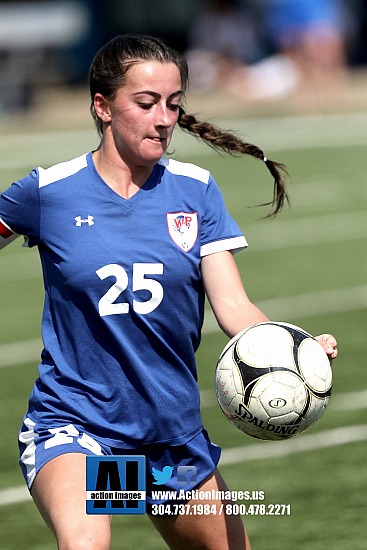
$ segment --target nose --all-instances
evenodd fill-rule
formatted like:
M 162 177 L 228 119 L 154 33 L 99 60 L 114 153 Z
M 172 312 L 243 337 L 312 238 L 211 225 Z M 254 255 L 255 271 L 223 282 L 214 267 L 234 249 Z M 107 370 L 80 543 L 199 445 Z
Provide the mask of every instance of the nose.
M 172 123 L 169 110 L 165 104 L 159 104 L 158 106 L 157 113 L 157 117 L 156 122 L 157 126 L 162 127 L 169 127 Z

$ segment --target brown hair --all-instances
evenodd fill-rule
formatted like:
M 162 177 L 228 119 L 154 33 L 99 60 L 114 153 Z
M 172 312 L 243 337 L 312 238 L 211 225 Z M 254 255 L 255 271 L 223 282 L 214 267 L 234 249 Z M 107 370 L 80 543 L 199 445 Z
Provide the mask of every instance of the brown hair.
M 92 62 L 89 72 L 89 82 L 91 101 L 90 110 L 98 131 L 102 137 L 103 131 L 103 123 L 96 113 L 94 106 L 94 98 L 96 93 L 100 93 L 109 100 L 113 100 L 117 92 L 124 84 L 127 72 L 132 65 L 144 61 L 154 61 L 162 63 L 174 63 L 178 68 L 180 73 L 182 89 L 185 94 L 189 82 L 187 61 L 177 52 L 168 46 L 160 39 L 145 35 L 121 35 L 112 39 L 98 51 Z M 273 206 L 268 216 L 274 216 L 281 210 L 288 197 L 284 176 L 286 172 L 284 165 L 266 158 L 263 152 L 259 147 L 245 142 L 231 132 L 225 131 L 210 123 L 197 120 L 195 116 L 186 113 L 181 105 L 179 109 L 178 125 L 185 131 L 202 140 L 215 150 L 222 151 L 234 155 L 240 155 L 244 154 L 252 156 L 263 161 L 274 179 L 273 199 L 267 205 Z

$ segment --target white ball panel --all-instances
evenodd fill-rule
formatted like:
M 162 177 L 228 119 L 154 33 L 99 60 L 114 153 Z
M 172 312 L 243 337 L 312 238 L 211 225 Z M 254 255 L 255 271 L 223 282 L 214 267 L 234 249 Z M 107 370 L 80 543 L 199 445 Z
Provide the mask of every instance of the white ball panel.
M 233 378 L 233 370 L 227 369 L 216 369 L 215 385 L 217 397 L 220 403 L 222 403 L 227 406 L 231 401 L 233 397 L 237 392 Z
M 295 413 L 294 417 L 297 417 L 303 410 L 307 400 L 308 393 L 301 379 L 296 375 L 289 372 L 277 371 L 262 377 L 256 385 L 256 389 L 254 390 L 254 394 L 259 392 L 259 399 L 264 409 L 270 418 L 274 418 L 283 416 L 291 412 Z
M 332 382 L 332 373 L 329 360 L 321 344 L 313 339 L 306 339 L 300 344 L 298 355 L 299 365 L 300 371 L 306 382 L 315 392 L 326 392 L 331 388 Z
M 311 393 L 310 396 L 310 403 L 307 412 L 304 416 L 309 426 L 321 417 L 329 403 L 330 398 L 320 398 L 316 396 Z M 311 420 L 311 424 L 310 423 Z
M 219 358 L 218 362 L 220 362 L 224 356 L 227 352 L 230 347 L 245 333 L 250 329 L 244 329 L 244 330 L 240 332 L 231 339 L 229 341 L 224 348 Z
M 220 370 L 229 370 L 233 369 L 234 363 L 232 346 L 230 347 L 229 347 L 225 353 L 222 353 L 217 366 Z
M 216 385 L 220 383 L 227 385 L 226 390 L 234 392 L 243 393 L 244 389 L 243 381 L 237 365 L 233 359 L 231 349 L 222 359 L 218 365 L 216 371 Z M 221 376 L 221 380 L 217 379 Z
M 245 363 L 258 368 L 281 367 L 295 369 L 292 350 L 293 346 L 293 340 L 291 334 L 280 326 L 269 324 L 260 324 L 254 326 L 247 331 L 239 340 L 237 349 L 240 357 Z

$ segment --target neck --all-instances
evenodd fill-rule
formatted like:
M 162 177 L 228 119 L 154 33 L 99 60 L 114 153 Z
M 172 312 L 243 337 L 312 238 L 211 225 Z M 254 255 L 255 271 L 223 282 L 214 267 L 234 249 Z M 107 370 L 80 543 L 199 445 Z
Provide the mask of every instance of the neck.
M 93 154 L 93 160 L 97 171 L 107 185 L 113 189 L 118 194 L 124 198 L 129 199 L 143 186 L 153 171 L 153 166 L 148 166 L 136 167 L 130 166 L 123 161 L 119 155 L 108 155 L 104 150 L 102 145 Z

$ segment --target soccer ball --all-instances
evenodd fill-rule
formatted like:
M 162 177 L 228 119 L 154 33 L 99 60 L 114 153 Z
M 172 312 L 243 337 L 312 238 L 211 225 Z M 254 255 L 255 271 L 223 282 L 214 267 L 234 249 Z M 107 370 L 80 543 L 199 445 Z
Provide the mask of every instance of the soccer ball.
M 324 350 L 316 339 L 299 327 L 284 322 L 264 322 L 252 326 L 238 334 L 228 342 L 220 356 L 215 370 L 215 386 L 218 402 L 225 416 L 238 429 L 255 438 L 266 440 L 283 440 L 297 435 L 309 428 L 322 416 L 330 400 L 332 385 L 332 374 L 329 360 Z

